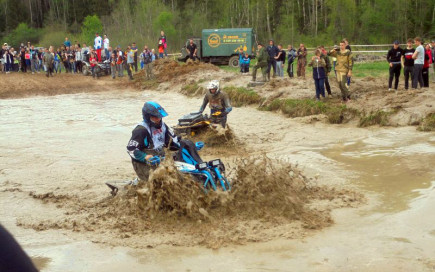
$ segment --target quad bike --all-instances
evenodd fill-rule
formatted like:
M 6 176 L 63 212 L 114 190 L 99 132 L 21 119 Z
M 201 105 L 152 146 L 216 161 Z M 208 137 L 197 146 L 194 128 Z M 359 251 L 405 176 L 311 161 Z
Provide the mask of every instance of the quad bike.
M 103 62 L 99 63 L 98 62 L 94 68 L 95 72 L 95 73 L 97 77 L 108 75 L 112 74 L 111 73 L 111 68 L 110 61 L 108 60 L 104 60 Z M 92 72 L 90 63 L 86 61 L 82 61 L 82 72 L 84 76 L 92 75 Z
M 172 156 L 174 161 L 174 165 L 179 172 L 186 175 L 190 175 L 197 181 L 203 185 L 205 192 L 209 191 L 210 189 L 215 190 L 219 188 L 224 191 L 231 191 L 231 186 L 225 175 L 225 167 L 221 160 L 217 159 L 209 161 L 203 161 L 197 152 L 204 147 L 204 142 L 196 142 L 195 145 L 192 141 L 182 139 L 180 143 L 178 151 L 174 152 Z M 138 185 L 138 178 L 132 181 L 118 181 L 106 182 L 106 185 L 112 190 L 111 193 L 114 197 L 116 195 L 120 187 L 128 185 Z M 160 160 L 164 160 L 164 157 L 160 157 Z
M 206 114 L 203 114 L 199 112 L 194 113 L 190 113 L 181 117 L 178 121 L 178 125 L 173 127 L 175 133 L 178 134 L 192 135 L 193 136 L 198 133 L 211 127 L 216 128 L 220 123 L 221 125 L 223 120 L 227 114 L 220 111 L 215 111 L 210 117 Z

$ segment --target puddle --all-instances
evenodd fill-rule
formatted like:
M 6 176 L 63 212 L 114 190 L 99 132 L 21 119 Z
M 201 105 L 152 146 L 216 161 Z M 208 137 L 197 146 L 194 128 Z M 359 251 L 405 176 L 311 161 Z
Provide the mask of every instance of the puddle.
M 338 162 L 348 170 L 356 174 L 353 176 L 349 176 L 350 181 L 366 191 L 377 193 L 380 197 L 380 204 L 375 208 L 375 212 L 399 212 L 407 209 L 411 201 L 420 195 L 419 189 L 428 188 L 435 179 L 433 164 L 435 166 L 435 143 L 427 141 L 426 137 L 414 137 L 409 140 L 402 138 L 397 138 L 393 135 L 381 135 L 352 143 L 336 145 L 326 150 L 321 152 L 325 156 Z

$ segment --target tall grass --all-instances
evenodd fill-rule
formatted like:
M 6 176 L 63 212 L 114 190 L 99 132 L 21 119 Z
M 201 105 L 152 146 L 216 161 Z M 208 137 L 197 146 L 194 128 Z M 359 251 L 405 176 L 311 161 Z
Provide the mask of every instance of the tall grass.
M 296 99 L 275 99 L 268 105 L 261 108 L 262 110 L 273 111 L 279 111 L 288 116 L 289 117 L 301 117 L 313 115 L 324 114 L 328 117 L 328 121 L 333 124 L 338 124 L 351 119 L 357 114 L 357 110 L 349 109 L 344 105 L 336 105 L 331 103 L 327 103 L 320 101 L 316 101 L 309 99 L 304 99 L 300 100 Z

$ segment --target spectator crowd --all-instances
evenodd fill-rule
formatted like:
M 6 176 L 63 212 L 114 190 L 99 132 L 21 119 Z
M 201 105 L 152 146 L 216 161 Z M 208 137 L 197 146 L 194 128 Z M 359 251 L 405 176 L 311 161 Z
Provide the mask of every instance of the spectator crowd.
M 29 42 L 25 45 L 21 44 L 17 49 L 10 47 L 7 43 L 3 44 L 0 54 L 0 71 L 6 73 L 15 72 L 30 73 L 34 74 L 44 71 L 48 77 L 61 72 L 77 74 L 81 73 L 85 74 L 89 73 L 96 77 L 102 72 L 109 74 L 114 78 L 123 77 L 126 70 L 129 79 L 133 79 L 133 72 L 138 72 L 138 69 L 145 70 L 146 79 L 153 79 L 153 63 L 156 59 L 167 57 L 167 37 L 162 30 L 157 45 L 157 53 L 146 45 L 140 50 L 134 42 L 123 49 L 119 45 L 113 49 L 106 34 L 102 37 L 96 32 L 93 46 L 82 44 L 76 41 L 72 44 L 68 37 L 57 49 L 52 46 L 48 48 L 36 47 Z M 269 40 L 267 47 L 259 42 L 256 54 L 257 62 L 252 71 L 252 80 L 256 81 L 257 70 L 261 69 L 263 82 L 269 81 L 271 77 L 284 77 L 284 69 L 290 78 L 295 77 L 294 66 L 296 66 L 296 76 L 305 79 L 306 66 L 312 67 L 312 73 L 317 100 L 332 95 L 329 80 L 329 74 L 333 71 L 340 89 L 342 98 L 344 102 L 351 100 L 350 88 L 354 60 L 351 48 L 347 39 L 343 39 L 339 46 L 335 45 L 332 50 L 327 51 L 324 46 L 318 46 L 314 52 L 314 56 L 307 60 L 308 50 L 302 42 L 296 50 L 291 44 L 284 50 L 282 44 L 275 45 L 274 40 Z M 410 84 L 413 89 L 429 87 L 429 72 L 431 64 L 435 62 L 435 40 L 430 43 L 424 44 L 421 38 L 408 39 L 406 48 L 402 49 L 398 41 L 394 41 L 392 48 L 388 51 L 387 58 L 389 65 L 389 91 L 398 89 L 400 75 L 403 67 L 404 81 L 404 89 L 409 89 Z M 251 56 L 240 48 L 239 55 L 240 72 L 246 74 L 250 72 Z M 198 47 L 191 38 L 186 49 L 189 58 L 195 61 L 198 57 Z M 287 69 L 284 68 L 287 60 Z M 435 75 L 435 63 L 433 69 Z
M 167 56 L 167 39 L 164 31 L 161 31 L 158 43 L 158 54 L 146 45 L 140 51 L 135 42 L 122 49 L 119 45 L 114 48 L 111 47 L 109 38 L 105 35 L 102 37 L 96 32 L 93 46 L 76 41 L 72 44 L 70 40 L 66 37 L 64 42 L 58 47 L 51 46 L 47 48 L 41 47 L 36 47 L 29 42 L 26 44 L 22 43 L 18 48 L 11 47 L 6 43 L 3 44 L 0 52 L 0 72 L 8 74 L 12 72 L 30 73 L 34 74 L 36 73 L 45 72 L 47 77 L 63 72 L 75 74 L 88 73 L 92 74 L 94 77 L 98 77 L 98 71 L 104 71 L 105 69 L 111 74 L 112 78 L 123 77 L 125 70 L 130 79 L 133 79 L 133 71 L 137 73 L 139 68 L 146 70 L 146 76 L 149 80 L 153 77 L 152 70 L 152 62 L 159 58 L 163 58 Z

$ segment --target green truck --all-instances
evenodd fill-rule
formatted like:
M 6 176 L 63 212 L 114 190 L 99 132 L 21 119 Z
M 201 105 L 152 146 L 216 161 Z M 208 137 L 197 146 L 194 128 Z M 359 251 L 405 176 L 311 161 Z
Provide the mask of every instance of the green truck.
M 234 67 L 238 67 L 239 63 L 239 53 L 240 49 L 249 54 L 254 59 L 257 46 L 256 34 L 252 28 L 229 28 L 227 29 L 203 29 L 201 38 L 189 38 L 185 44 L 181 51 L 181 57 L 177 60 L 186 62 L 189 57 L 186 48 L 188 46 L 190 39 L 192 39 L 197 46 L 198 47 L 197 56 L 201 61 L 221 65 L 228 65 Z

